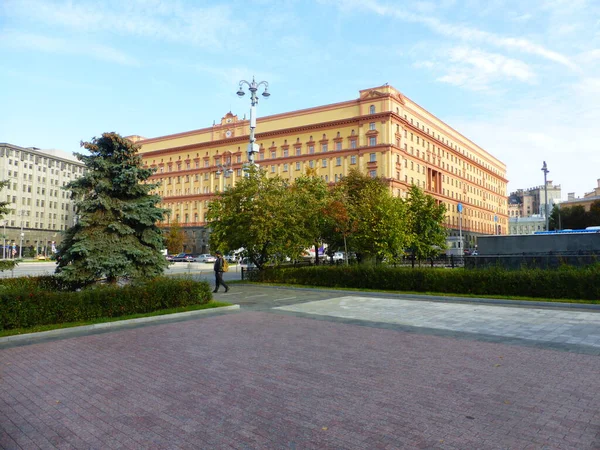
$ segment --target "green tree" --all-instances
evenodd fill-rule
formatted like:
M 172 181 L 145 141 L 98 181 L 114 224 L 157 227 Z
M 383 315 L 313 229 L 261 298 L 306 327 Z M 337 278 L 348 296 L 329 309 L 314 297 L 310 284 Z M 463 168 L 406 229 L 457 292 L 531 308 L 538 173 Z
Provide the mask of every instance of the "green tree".
M 302 227 L 305 233 L 302 240 L 312 243 L 315 249 L 315 262 L 318 266 L 319 260 L 318 249 L 323 242 L 323 236 L 326 228 L 327 220 L 326 212 L 329 200 L 329 189 L 327 185 L 320 177 L 316 175 L 316 171 L 308 169 L 307 174 L 297 178 L 291 186 L 291 198 L 300 217 L 302 222 Z
M 147 182 L 154 170 L 144 167 L 135 144 L 115 133 L 105 133 L 100 138 L 80 144 L 90 152 L 90 155 L 76 154 L 77 158 L 85 164 L 86 170 L 83 176 L 71 182 L 65 187 L 76 201 L 76 209 L 79 219 L 76 225 L 67 230 L 63 241 L 58 251 L 58 266 L 56 271 L 59 277 L 82 287 L 104 278 L 112 284 L 125 277 L 135 280 L 147 279 L 161 274 L 168 264 L 161 252 L 164 246 L 162 233 L 156 224 L 162 218 L 166 211 L 157 206 L 162 198 L 149 193 L 159 185 Z
M 404 224 L 405 220 L 404 206 L 402 201 L 391 194 L 385 181 L 379 178 L 375 178 L 362 174 L 354 169 L 335 187 L 343 192 L 335 194 L 340 198 L 344 198 L 350 219 L 346 224 L 353 224 L 345 230 L 353 229 L 350 238 L 350 247 L 358 253 L 362 262 L 371 262 L 388 258 L 395 258 L 400 253 L 407 242 Z
M 178 221 L 176 220 L 172 223 L 171 223 L 165 237 L 165 244 L 169 254 L 177 254 L 183 252 L 183 247 L 185 236 L 183 231 Z
M 425 194 L 419 187 L 412 185 L 409 190 L 409 195 L 406 201 L 408 220 L 408 228 L 410 239 L 409 248 L 413 256 L 419 260 L 437 255 L 441 249 L 446 248 L 446 240 L 447 232 L 443 225 L 446 209 L 443 204 L 437 204 L 435 199 L 431 196 Z
M 554 204 L 548 220 L 549 230 L 559 230 L 562 226 L 563 214 L 559 205 Z
M 286 257 L 299 258 L 304 248 L 310 244 L 302 216 L 303 210 L 297 209 L 297 202 L 293 200 L 289 184 L 280 177 L 268 178 L 263 169 L 251 168 L 247 176 L 238 181 L 235 186 L 221 193 L 221 195 L 210 203 L 207 218 L 211 229 L 210 242 L 211 248 L 220 250 L 224 253 L 244 247 L 244 254 L 261 270 L 265 265 L 279 263 Z
M 347 263 L 348 247 L 348 240 L 357 229 L 357 225 L 355 221 L 351 216 L 345 200 L 339 196 L 342 193 L 338 190 L 333 194 L 339 197 L 331 197 L 325 209 L 324 216 L 326 220 L 323 235 L 323 240 L 327 243 L 329 256 L 332 257 L 333 253 L 341 249 L 345 254 Z
M 16 264 L 15 260 L 6 259 L 8 260 L 0 260 L 0 271 L 9 270 L 13 269 Z M 0 201 L 0 220 L 3 220 L 5 215 L 11 211 L 11 208 L 9 207 L 10 203 L 6 202 Z M 5 180 L 6 181 L 0 181 L 0 191 L 9 185 L 9 181 Z M 6 239 L 6 236 L 3 236 L 2 243 L 4 243 L 4 239 Z M 0 254 L 4 254 L 3 250 Z
M 588 213 L 588 221 L 587 226 L 600 226 L 600 200 L 595 200 L 590 206 L 590 210 Z
M 561 221 L 562 229 L 582 229 L 588 226 L 588 215 L 583 205 L 577 205 L 576 206 L 561 208 L 560 212 L 561 216 Z

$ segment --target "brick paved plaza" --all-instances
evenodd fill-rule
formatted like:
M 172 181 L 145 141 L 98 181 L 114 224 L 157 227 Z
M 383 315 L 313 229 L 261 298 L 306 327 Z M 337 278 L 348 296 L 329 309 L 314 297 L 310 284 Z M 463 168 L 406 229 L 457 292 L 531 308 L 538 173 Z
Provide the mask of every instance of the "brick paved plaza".
M 87 334 L 0 346 L 0 447 L 8 449 L 171 449 L 223 448 L 246 449 L 383 449 L 410 448 L 471 449 L 600 449 L 600 359 L 595 346 L 581 342 L 562 348 L 543 347 L 515 337 L 513 329 L 507 338 L 462 331 L 435 333 L 430 314 L 425 328 L 412 325 L 330 317 L 327 313 L 313 318 L 309 308 L 314 302 L 348 295 L 333 291 L 273 290 L 235 285 L 231 293 L 216 298 L 242 305 L 242 310 L 176 322 L 133 327 L 96 334 Z M 583 311 L 579 321 L 592 337 L 599 311 Z M 292 307 L 295 311 L 270 308 L 274 306 Z

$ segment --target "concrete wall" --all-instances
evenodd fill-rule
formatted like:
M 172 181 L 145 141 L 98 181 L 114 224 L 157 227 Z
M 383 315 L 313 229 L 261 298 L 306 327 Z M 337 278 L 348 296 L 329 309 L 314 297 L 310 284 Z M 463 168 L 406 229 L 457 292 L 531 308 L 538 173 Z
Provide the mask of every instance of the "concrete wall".
M 574 254 L 581 253 L 593 253 L 600 254 L 600 233 L 591 233 L 587 234 L 565 234 L 547 235 L 483 236 L 478 239 L 478 248 L 480 256 L 491 255 L 533 255 L 537 254 L 560 253 Z

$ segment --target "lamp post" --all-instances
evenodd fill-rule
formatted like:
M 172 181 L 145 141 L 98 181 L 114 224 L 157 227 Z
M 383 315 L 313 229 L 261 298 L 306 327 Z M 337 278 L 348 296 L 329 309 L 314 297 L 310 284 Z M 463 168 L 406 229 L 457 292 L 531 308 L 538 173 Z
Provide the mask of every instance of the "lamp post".
M 227 151 L 223 153 L 222 159 L 223 157 L 222 163 L 216 163 L 217 170 L 215 174 L 218 178 L 222 174 L 224 175 L 224 179 L 229 177 L 233 173 L 231 157 L 231 152 Z M 225 179 L 223 182 L 223 186 L 222 190 L 225 190 Z M 229 156 L 225 155 L 229 154 Z
M 462 203 L 458 202 L 457 208 L 459 213 L 459 246 L 461 250 L 461 256 L 464 256 L 464 252 L 462 234 L 462 215 L 463 207 Z
M 7 220 L 4 220 L 3 223 L 3 259 L 6 259 L 6 226 Z
M 542 169 L 541 169 L 544 173 L 544 185 L 545 201 L 544 205 L 545 225 L 545 231 L 549 231 L 549 225 L 548 208 L 547 187 L 547 173 L 550 171 L 547 169 L 547 165 L 545 161 L 544 160 Z
M 247 85 L 251 95 L 250 124 L 250 134 L 248 148 L 248 160 L 249 166 L 255 166 L 254 158 L 254 154 L 259 152 L 259 147 L 256 143 L 255 135 L 256 121 L 255 109 L 258 102 L 258 97 L 256 93 L 259 87 L 262 85 L 264 86 L 264 91 L 261 96 L 267 98 L 271 95 L 268 91 L 268 82 L 264 81 L 261 81 L 257 83 L 253 76 L 252 83 L 242 79 L 239 83 L 239 88 L 236 94 L 240 97 L 244 97 L 245 93 L 242 86 Z
M 22 257 L 22 250 L 24 234 L 23 227 L 23 217 L 25 213 L 24 209 L 23 211 L 22 209 L 20 213 L 21 217 L 21 226 L 20 239 L 19 256 L 20 260 Z

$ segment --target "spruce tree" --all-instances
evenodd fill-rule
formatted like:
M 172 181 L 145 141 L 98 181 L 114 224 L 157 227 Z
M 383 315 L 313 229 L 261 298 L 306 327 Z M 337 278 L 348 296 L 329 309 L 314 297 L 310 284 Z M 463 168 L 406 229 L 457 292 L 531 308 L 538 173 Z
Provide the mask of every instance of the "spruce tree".
M 86 166 L 85 174 L 67 185 L 76 204 L 77 223 L 66 231 L 64 239 L 58 251 L 58 266 L 56 270 L 59 277 L 77 286 L 85 286 L 102 279 L 115 284 L 119 279 L 144 280 L 161 274 L 168 264 L 161 252 L 163 248 L 163 235 L 156 224 L 167 211 L 157 206 L 162 198 L 149 193 L 159 185 L 146 182 L 155 170 L 143 167 L 136 145 L 112 131 L 81 145 L 91 154 L 74 154 Z

